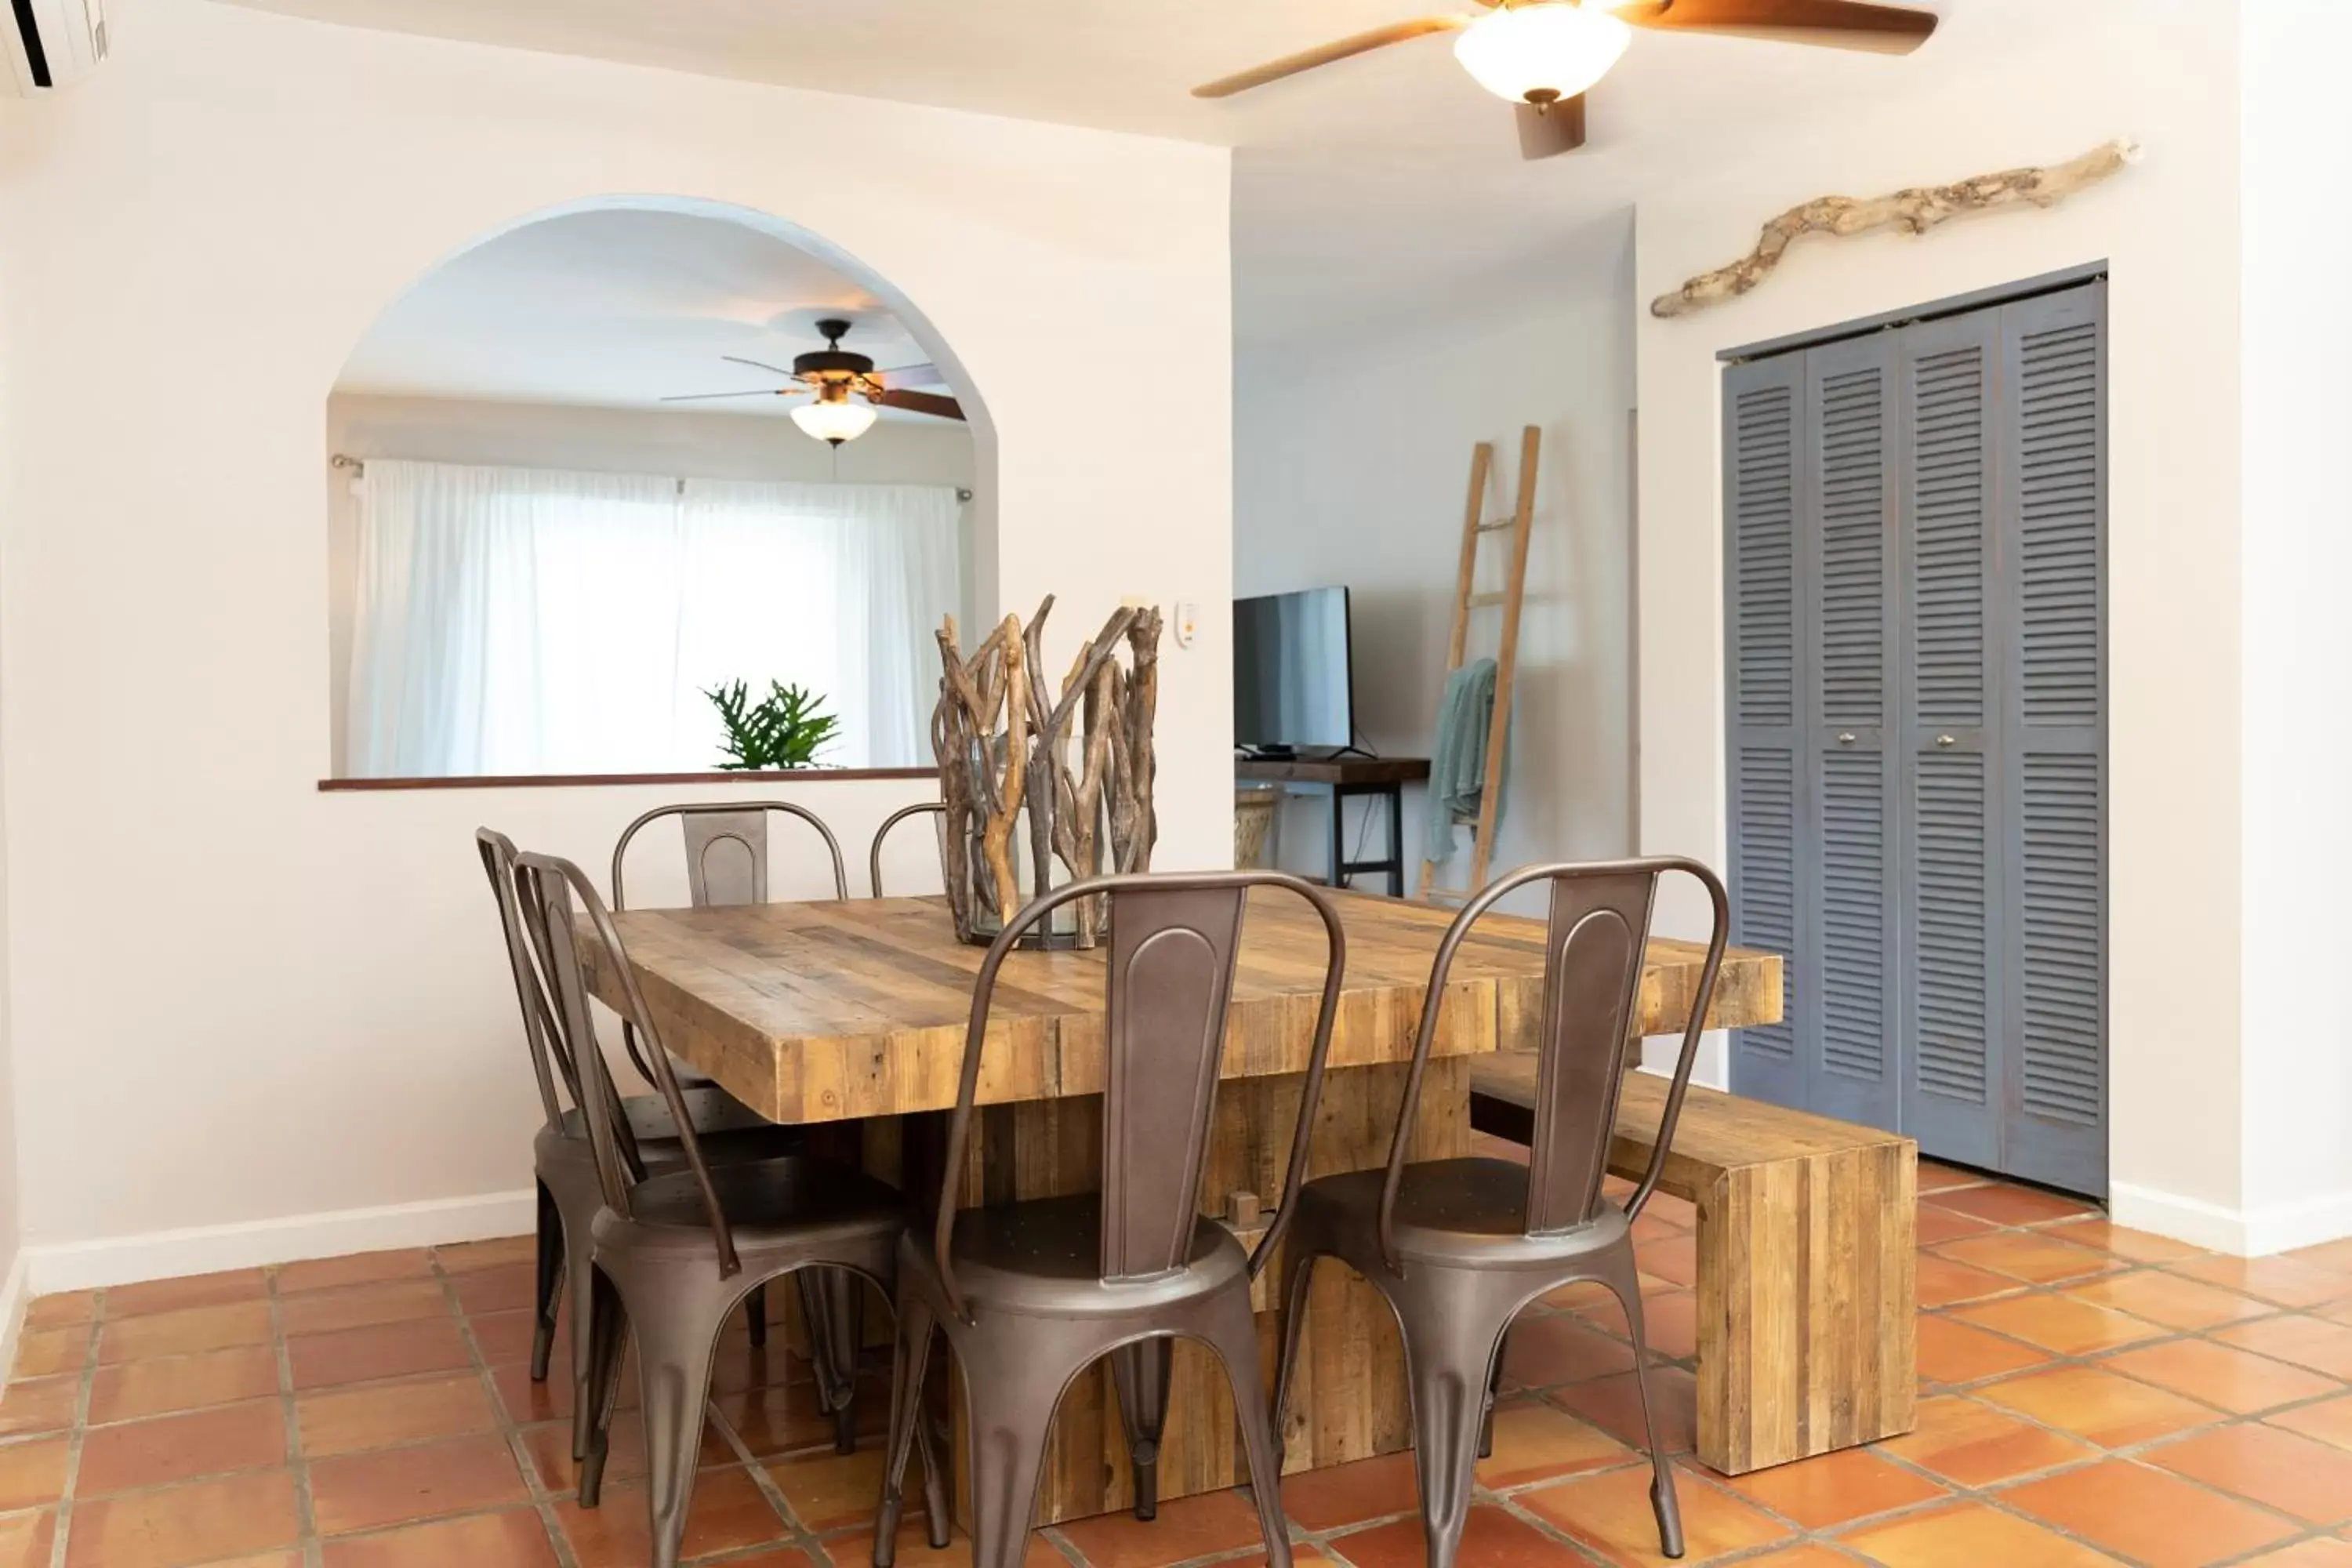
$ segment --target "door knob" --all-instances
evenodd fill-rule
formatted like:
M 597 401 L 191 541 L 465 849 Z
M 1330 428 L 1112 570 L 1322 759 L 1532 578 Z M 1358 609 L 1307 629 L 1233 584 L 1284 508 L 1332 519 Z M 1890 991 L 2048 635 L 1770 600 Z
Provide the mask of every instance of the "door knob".
M 1858 738 L 1854 731 L 1841 731 L 1836 738 L 1839 744 L 1843 745 L 1851 745 L 1855 743 Z
M 1940 748 L 1949 748 L 1956 744 L 1956 737 L 1950 734 L 1938 734 L 1935 740 L 1935 744 Z

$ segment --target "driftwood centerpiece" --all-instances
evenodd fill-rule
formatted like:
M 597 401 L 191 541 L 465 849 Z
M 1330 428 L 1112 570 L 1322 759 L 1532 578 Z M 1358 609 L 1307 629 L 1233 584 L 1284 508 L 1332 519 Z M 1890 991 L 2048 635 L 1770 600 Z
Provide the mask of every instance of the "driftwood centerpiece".
M 1024 902 L 1072 880 L 1104 873 L 1147 871 L 1155 837 L 1153 741 L 1161 616 L 1156 608 L 1121 608 L 1081 648 L 1055 692 L 1043 678 L 1042 632 L 1055 600 L 1048 595 L 1024 629 L 1017 616 L 1007 616 L 968 658 L 961 653 L 952 616 L 937 633 L 944 673 L 931 730 L 946 813 L 942 851 L 944 885 L 961 939 L 988 942 Z M 1098 940 L 1101 912 L 1095 900 L 1066 906 L 1024 941 L 1026 945 L 1091 948 Z
M 1788 210 L 1765 224 L 1755 248 L 1735 263 L 1690 279 L 1677 289 L 1653 300 L 1649 310 L 1655 318 L 1673 318 L 1740 296 L 1754 288 L 1777 267 L 1790 243 L 1809 232 L 1848 237 L 1892 226 L 1916 236 L 1960 215 L 2027 204 L 2044 208 L 2111 175 L 2139 156 L 2136 142 L 2118 139 L 2055 166 L 2011 169 L 1939 186 L 1907 188 L 1870 199 L 1825 195 Z

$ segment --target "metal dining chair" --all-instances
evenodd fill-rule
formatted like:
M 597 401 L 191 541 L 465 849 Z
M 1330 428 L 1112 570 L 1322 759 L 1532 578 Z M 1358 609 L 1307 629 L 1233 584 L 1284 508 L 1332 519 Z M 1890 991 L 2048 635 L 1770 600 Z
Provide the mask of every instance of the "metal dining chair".
M 545 1121 L 534 1142 L 537 1206 L 536 1317 L 530 1375 L 534 1382 L 548 1377 L 560 1302 L 568 1294 L 572 1324 L 573 1458 L 584 1457 L 589 1435 L 585 1393 L 590 1285 L 586 1258 L 590 1231 L 600 1200 L 586 1119 L 583 1080 L 530 957 L 525 912 L 515 875 L 517 849 L 506 835 L 483 827 L 476 832 L 478 849 L 494 894 Z M 721 1163 L 794 1152 L 803 1142 L 798 1130 L 772 1125 L 714 1086 L 682 1089 L 679 1100 L 709 1161 Z M 682 1143 L 670 1102 L 659 1094 L 625 1099 L 611 1089 L 613 1113 L 626 1123 L 646 1170 L 661 1174 L 684 1164 Z
M 872 896 L 878 899 L 885 896 L 882 874 L 882 858 L 885 843 L 895 828 L 906 820 L 923 814 L 934 816 L 945 821 L 946 806 L 941 802 L 918 802 L 898 809 L 884 819 L 872 839 L 869 854 L 869 885 Z
M 628 909 L 625 880 L 627 854 L 640 832 L 657 821 L 676 817 L 682 830 L 690 904 L 697 909 L 766 903 L 771 896 L 769 817 L 773 815 L 797 819 L 814 830 L 827 852 L 835 900 L 848 899 L 845 862 L 836 837 L 817 814 L 793 802 L 682 803 L 657 806 L 632 820 L 617 840 L 610 867 L 614 910 Z M 863 1344 L 863 1296 L 854 1279 L 814 1270 L 796 1277 L 820 1402 L 835 1420 L 836 1450 L 846 1453 L 856 1447 L 856 1362 Z M 752 1292 L 746 1304 L 751 1343 L 764 1346 L 768 1331 L 768 1307 L 764 1289 Z M 630 1020 L 622 1020 L 623 1046 L 638 1070 L 651 1079 L 651 1072 Z
M 892 1564 L 908 1446 L 926 1435 L 922 1386 L 934 1328 L 942 1331 L 963 1378 L 969 1439 L 974 1568 L 1016 1568 L 1024 1558 L 1054 1413 L 1071 1382 L 1099 1359 L 1110 1357 L 1140 1502 L 1153 1494 L 1173 1337 L 1194 1338 L 1213 1349 L 1231 1385 L 1270 1568 L 1289 1568 L 1290 1555 L 1279 1490 L 1279 1446 L 1261 1380 L 1250 1284 L 1280 1243 L 1294 1207 L 1286 1198 L 1248 1255 L 1232 1232 L 1198 1211 L 1240 931 L 1252 889 L 1271 888 L 1307 899 L 1328 931 L 1327 973 L 1283 1191 L 1300 1188 L 1345 963 L 1345 937 L 1331 900 L 1299 879 L 1267 871 L 1104 878 L 1074 882 L 1031 903 L 1008 922 L 986 952 L 975 984 L 955 1109 L 947 1133 L 936 1219 L 927 1246 L 911 1232 L 900 1240 L 889 1445 L 872 1557 L 878 1568 Z M 1024 931 L 1063 904 L 1097 895 L 1109 900 L 1100 1193 L 957 1209 L 993 992 L 1005 959 Z
M 1386 1168 L 1320 1177 L 1300 1190 L 1285 1267 L 1286 1338 L 1275 1408 L 1278 1421 L 1292 1386 L 1314 1258 L 1334 1257 L 1361 1274 L 1385 1297 L 1400 1325 L 1406 1355 L 1429 1568 L 1452 1568 L 1460 1544 L 1506 1332 L 1512 1320 L 1534 1299 L 1573 1281 L 1598 1280 L 1621 1300 L 1632 1333 L 1637 1383 L 1653 1466 L 1652 1501 L 1664 1556 L 1681 1557 L 1684 1541 L 1669 1459 L 1659 1441 L 1648 1377 L 1643 1306 L 1631 1227 L 1657 1184 L 1675 1130 L 1728 937 L 1729 912 L 1724 885 L 1705 865 L 1677 857 L 1531 867 L 1497 879 L 1462 909 L 1442 940 L 1431 975 L 1407 1084 Z M 1550 885 L 1535 1119 L 1529 1163 L 1469 1158 L 1406 1164 L 1418 1097 L 1455 954 L 1477 921 L 1504 895 L 1538 881 Z M 1711 941 L 1648 1168 L 1622 1209 L 1603 1194 L 1608 1157 L 1658 882 L 1677 871 L 1698 879 L 1713 902 Z
M 856 1169 L 800 1155 L 720 1165 L 705 1159 L 679 1081 L 661 1047 L 610 913 L 576 864 L 526 852 L 515 858 L 517 893 L 538 975 L 553 996 L 556 1034 L 582 1084 L 598 1198 L 585 1261 L 593 1289 L 588 1322 L 590 1443 L 580 1474 L 579 1500 L 583 1509 L 599 1505 L 625 1349 L 635 1339 L 649 1476 L 648 1498 L 654 1568 L 676 1568 L 688 1517 L 718 1341 L 727 1320 L 752 1290 L 772 1279 L 820 1268 L 892 1290 L 898 1254 L 910 1217 L 899 1193 Z M 575 942 L 593 941 L 625 995 L 619 1012 L 639 1030 L 679 1135 L 680 1165 L 659 1173 L 647 1164 L 629 1118 L 622 1116 L 595 1032 Z M 920 1434 L 931 1544 L 945 1547 L 949 1525 L 944 1480 L 924 1432 Z

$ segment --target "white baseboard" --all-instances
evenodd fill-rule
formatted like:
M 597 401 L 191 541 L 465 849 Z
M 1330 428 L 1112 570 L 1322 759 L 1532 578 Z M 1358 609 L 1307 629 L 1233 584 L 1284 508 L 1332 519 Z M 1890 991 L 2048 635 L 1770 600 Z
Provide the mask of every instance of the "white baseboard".
M 439 1245 L 530 1233 L 536 1227 L 536 1192 L 526 1189 L 443 1200 L 287 1216 L 269 1220 L 171 1230 L 76 1243 L 26 1247 L 10 1279 L 10 1288 L 37 1295 L 388 1249 Z
M 2352 1193 L 2339 1193 L 2252 1210 L 2233 1208 L 2122 1182 L 2110 1184 L 2110 1212 L 2116 1224 L 2151 1232 L 2219 1252 L 2245 1257 L 2265 1256 L 2352 1236 Z
M 20 1246 L 12 1259 L 4 1279 L 0 1279 L 0 1368 L 14 1368 L 17 1342 L 33 1293 L 28 1288 L 29 1268 L 26 1250 Z

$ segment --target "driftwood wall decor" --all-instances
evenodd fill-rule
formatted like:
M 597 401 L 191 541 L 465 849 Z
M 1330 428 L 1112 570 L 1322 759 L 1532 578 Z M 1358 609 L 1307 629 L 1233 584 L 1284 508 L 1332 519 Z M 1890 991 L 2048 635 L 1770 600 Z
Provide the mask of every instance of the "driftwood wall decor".
M 1148 870 L 1155 837 L 1153 742 L 1161 616 L 1155 608 L 1121 608 L 1081 648 L 1055 692 L 1041 677 L 1043 630 L 1055 600 L 1048 595 L 1024 630 L 1017 616 L 1007 616 L 967 658 L 961 651 L 952 616 L 937 633 L 944 672 L 931 731 L 946 811 L 942 874 L 959 935 L 985 942 L 1024 901 L 1065 882 L 1100 873 Z M 1058 913 L 1037 944 L 1092 947 L 1099 932 L 1099 911 L 1092 900 Z
M 1809 232 L 1846 237 L 1893 226 L 1917 236 L 1956 216 L 2028 204 L 2043 208 L 2111 175 L 2139 155 L 2137 144 L 2118 139 L 2055 166 L 2016 168 L 1939 186 L 1908 188 L 1871 199 L 1827 195 L 1791 208 L 1765 224 L 1754 250 L 1735 263 L 1692 278 L 1675 291 L 1654 299 L 1649 309 L 1655 318 L 1673 318 L 1738 297 L 1752 289 L 1776 268 L 1790 244 Z

